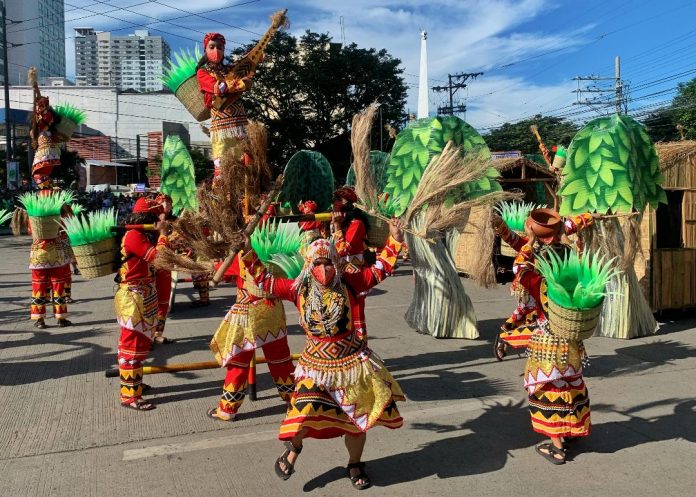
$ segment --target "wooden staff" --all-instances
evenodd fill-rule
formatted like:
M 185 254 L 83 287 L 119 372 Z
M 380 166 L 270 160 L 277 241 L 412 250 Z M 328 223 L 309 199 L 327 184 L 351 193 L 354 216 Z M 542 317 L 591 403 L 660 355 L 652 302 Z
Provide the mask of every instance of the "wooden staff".
M 283 175 L 280 175 L 276 180 L 271 190 L 264 201 L 259 208 L 252 219 L 248 223 L 243 232 L 246 238 L 251 235 L 272 202 L 274 197 L 281 188 L 283 179 Z M 239 245 L 231 251 L 221 264 L 212 279 L 213 286 L 216 286 L 224 276 L 224 274 L 231 264 L 235 256 L 239 250 Z
M 143 366 L 143 374 L 150 374 L 171 373 L 221 368 L 220 364 L 216 361 L 207 361 L 205 362 L 181 363 L 166 365 L 161 365 Z M 111 368 L 105 371 L 105 377 L 114 378 L 119 376 L 119 372 L 118 368 Z M 264 357 L 256 357 L 256 364 L 267 363 L 267 359 Z M 291 354 L 291 358 L 294 360 L 298 360 L 301 354 Z
M 530 130 L 536 138 L 539 144 L 539 148 L 542 154 L 545 161 L 550 168 L 552 165 L 550 154 L 543 141 L 539 133 L 537 125 L 531 125 Z
M 354 204 L 357 208 L 369 214 L 370 215 L 388 223 L 391 222 L 391 219 L 377 212 L 371 210 L 365 206 L 360 204 Z M 417 232 L 412 229 L 407 227 L 403 227 L 402 230 L 415 236 L 422 239 L 431 244 L 436 244 L 436 240 L 428 237 L 422 233 Z
M 124 232 L 127 230 L 134 229 L 146 231 L 156 231 L 157 229 L 155 224 L 129 224 L 131 225 L 118 226 L 114 226 L 110 228 L 112 233 L 119 233 Z

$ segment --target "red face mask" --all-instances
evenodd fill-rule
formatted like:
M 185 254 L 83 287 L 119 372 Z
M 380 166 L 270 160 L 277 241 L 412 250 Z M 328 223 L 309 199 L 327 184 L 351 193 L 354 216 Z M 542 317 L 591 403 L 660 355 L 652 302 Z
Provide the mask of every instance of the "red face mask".
M 334 279 L 336 274 L 336 270 L 334 266 L 330 265 L 319 265 L 311 267 L 311 273 L 318 283 L 323 286 L 328 286 Z
M 213 63 L 218 63 L 222 61 L 224 56 L 224 49 L 214 48 L 206 48 L 206 55 L 208 60 Z

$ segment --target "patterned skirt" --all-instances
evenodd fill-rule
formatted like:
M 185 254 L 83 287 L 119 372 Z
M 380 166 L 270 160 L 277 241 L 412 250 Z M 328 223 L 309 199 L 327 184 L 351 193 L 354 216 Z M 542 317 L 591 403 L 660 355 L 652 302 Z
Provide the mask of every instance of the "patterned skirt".
M 584 345 L 580 342 L 558 338 L 545 331 L 536 330 L 529 343 L 529 357 L 527 361 L 525 375 L 525 386 L 528 391 L 530 412 L 533 430 L 550 437 L 577 437 L 589 435 L 591 428 L 590 403 L 587 389 L 582 376 L 582 363 L 585 358 Z
M 156 326 L 156 318 L 158 305 L 156 288 L 154 281 L 146 282 L 141 282 L 134 283 L 121 283 L 115 295 L 114 300 L 116 318 L 119 325 L 123 328 L 142 333 L 151 340 Z
M 404 425 L 395 402 L 406 399 L 404 394 L 379 357 L 371 351 L 354 331 L 326 339 L 321 339 L 308 335 L 306 345 L 295 371 L 296 386 L 285 418 L 281 425 L 279 439 L 289 440 L 302 430 L 306 430 L 306 438 L 332 438 L 344 435 L 358 435 L 375 426 L 383 426 L 394 429 Z
M 216 331 L 209 345 L 218 363 L 224 367 L 244 351 L 254 350 L 258 347 L 286 337 L 287 333 L 285 312 L 282 302 L 276 299 L 263 299 L 254 302 L 236 303 L 232 306 Z

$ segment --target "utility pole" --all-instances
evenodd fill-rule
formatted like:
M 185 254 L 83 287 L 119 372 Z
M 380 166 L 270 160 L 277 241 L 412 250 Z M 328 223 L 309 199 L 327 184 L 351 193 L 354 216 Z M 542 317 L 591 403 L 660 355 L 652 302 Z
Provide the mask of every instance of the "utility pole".
M 438 115 L 453 115 L 456 113 L 466 113 L 466 105 L 460 102 L 455 107 L 454 102 L 454 96 L 459 89 L 463 89 L 469 86 L 465 83 L 470 79 L 477 79 L 475 78 L 484 74 L 481 71 L 476 73 L 470 73 L 448 74 L 448 80 L 449 84 L 446 86 L 437 86 L 432 88 L 434 91 L 439 92 L 447 91 L 449 94 L 449 105 L 438 107 Z
M 5 129 L 6 151 L 6 162 L 11 160 L 13 153 L 11 139 L 11 112 L 9 88 L 9 69 L 8 50 L 7 33 L 6 2 L 2 1 L 2 34 L 3 68 L 5 111 Z
M 594 107 L 597 105 L 607 108 L 611 105 L 611 100 L 601 95 L 611 93 L 614 95 L 614 106 L 617 114 L 625 114 L 627 111 L 627 92 L 628 84 L 621 80 L 620 67 L 620 56 L 615 56 L 615 73 L 613 77 L 605 77 L 593 75 L 583 77 L 579 76 L 573 78 L 578 84 L 577 89 L 573 91 L 577 96 L 577 101 L 572 104 L 577 105 L 589 106 L 599 114 L 605 114 L 609 112 Z M 597 94 L 597 96 L 590 98 L 582 98 L 584 94 Z M 613 88 L 606 85 L 610 81 L 614 83 Z M 587 81 L 587 86 L 580 86 Z
M 623 91 L 621 77 L 620 56 L 616 56 L 615 59 L 615 106 L 617 114 L 622 114 L 622 103 L 623 99 L 622 94 Z

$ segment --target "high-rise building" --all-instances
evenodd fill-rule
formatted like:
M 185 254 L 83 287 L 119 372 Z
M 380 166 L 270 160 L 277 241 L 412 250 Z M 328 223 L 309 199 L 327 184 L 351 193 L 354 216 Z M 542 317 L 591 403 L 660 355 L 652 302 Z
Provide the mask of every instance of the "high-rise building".
M 132 35 L 116 36 L 109 32 L 98 32 L 91 28 L 76 28 L 75 45 L 76 81 L 77 85 L 106 86 L 113 86 L 122 90 L 153 91 L 161 90 L 163 87 L 161 79 L 165 65 L 170 55 L 170 46 L 161 36 L 151 36 L 147 30 L 136 30 Z
M 10 85 L 27 85 L 27 72 L 29 67 L 37 67 L 39 78 L 52 77 L 66 77 L 65 59 L 64 0 L 4 0 L 6 7 L 8 54 L 8 74 Z M 0 49 L 0 60 L 3 53 Z

